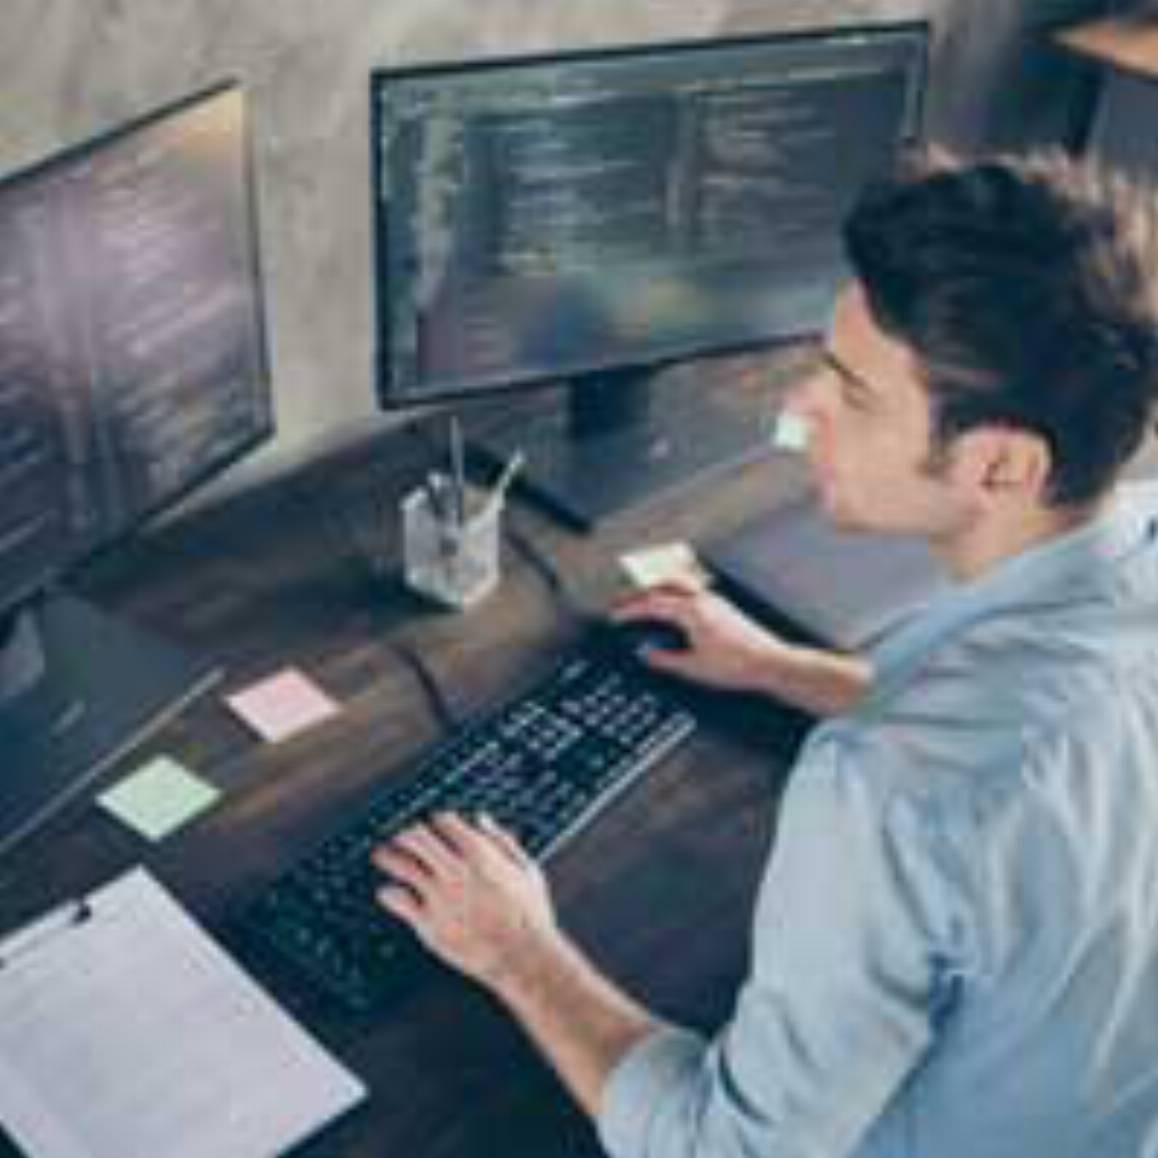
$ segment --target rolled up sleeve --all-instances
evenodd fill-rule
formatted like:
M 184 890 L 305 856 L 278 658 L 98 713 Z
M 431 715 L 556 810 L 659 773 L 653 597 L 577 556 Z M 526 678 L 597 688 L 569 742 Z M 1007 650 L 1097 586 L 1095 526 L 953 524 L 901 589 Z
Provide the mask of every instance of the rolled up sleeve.
M 929 1045 L 938 1013 L 960 972 L 961 884 L 923 803 L 881 790 L 880 783 L 836 742 L 812 745 L 785 795 L 776 847 L 762 883 L 754 920 L 752 968 L 730 1021 L 713 1040 L 667 1025 L 634 1046 L 612 1072 L 604 1093 L 598 1124 L 604 1148 L 615 1158 L 835 1158 L 850 1155 Z
M 635 1045 L 617 1065 L 605 1090 L 599 1125 L 601 1140 L 610 1154 L 637 1153 L 638 1138 L 649 1135 L 651 1125 L 646 1119 L 653 1110 L 664 1103 L 673 1092 L 693 1087 L 702 1068 L 705 1042 L 698 1034 L 668 1025 Z

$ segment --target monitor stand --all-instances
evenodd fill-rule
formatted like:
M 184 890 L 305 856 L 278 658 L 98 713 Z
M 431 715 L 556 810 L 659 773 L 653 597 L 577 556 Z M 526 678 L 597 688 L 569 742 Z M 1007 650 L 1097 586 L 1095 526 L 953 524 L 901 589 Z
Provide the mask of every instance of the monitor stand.
M 218 679 L 216 668 L 76 598 L 51 594 L 24 608 L 5 624 L 0 642 L 0 853 L 23 836 L 135 744 Z
M 652 386 L 660 372 L 652 368 L 610 371 L 581 377 L 569 384 L 566 414 L 520 416 L 514 427 L 485 433 L 472 443 L 491 462 L 504 462 L 520 447 L 527 457 L 520 481 L 522 490 L 580 529 L 587 530 L 609 518 L 766 455 L 772 450 L 769 434 L 748 414 L 733 412 L 706 397 L 707 390 L 689 392 L 670 405 Z

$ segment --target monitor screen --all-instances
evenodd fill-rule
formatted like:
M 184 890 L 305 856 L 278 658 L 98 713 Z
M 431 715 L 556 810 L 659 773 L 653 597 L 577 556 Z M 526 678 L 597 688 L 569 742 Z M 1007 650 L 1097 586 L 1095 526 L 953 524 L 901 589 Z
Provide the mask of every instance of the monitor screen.
M 0 610 L 10 606 L 217 472 L 270 433 L 272 422 L 250 188 L 245 99 L 239 87 L 227 86 L 199 95 L 0 183 Z
M 0 849 L 5 849 L 215 677 L 214 665 L 64 592 L 63 586 L 79 563 L 215 475 L 273 431 L 245 97 L 238 86 L 223 84 L 0 181 Z
M 375 73 L 372 86 L 377 217 L 379 382 L 384 403 L 400 405 L 745 347 L 823 328 L 842 269 L 837 225 L 860 186 L 887 166 L 900 140 L 917 132 L 927 30 L 922 23 L 629 49 L 543 59 L 498 61 Z

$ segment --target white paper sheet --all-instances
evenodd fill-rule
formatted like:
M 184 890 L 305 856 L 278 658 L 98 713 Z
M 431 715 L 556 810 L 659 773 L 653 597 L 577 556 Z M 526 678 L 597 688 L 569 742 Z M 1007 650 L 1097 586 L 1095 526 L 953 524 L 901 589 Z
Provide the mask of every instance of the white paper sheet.
M 0 1121 L 31 1158 L 273 1158 L 363 1098 L 365 1088 L 280 1009 L 144 869 L 135 869 L 87 898 L 88 917 L 77 921 L 75 911 L 62 910 L 0 942 Z

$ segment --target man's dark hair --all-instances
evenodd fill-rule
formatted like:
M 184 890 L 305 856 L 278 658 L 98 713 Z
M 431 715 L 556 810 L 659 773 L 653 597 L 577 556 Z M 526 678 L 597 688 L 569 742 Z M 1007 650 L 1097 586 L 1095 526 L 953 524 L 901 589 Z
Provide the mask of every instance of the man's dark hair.
M 916 353 L 932 401 L 935 436 L 940 448 L 966 429 L 991 424 L 1027 429 L 1046 439 L 1054 459 L 1047 497 L 1055 505 L 1079 504 L 1102 495 L 1141 443 L 1158 394 L 1158 237 L 1151 203 L 1121 179 L 1055 154 L 967 163 L 928 155 L 908 158 L 893 177 L 865 191 L 846 222 L 843 240 L 877 325 Z

